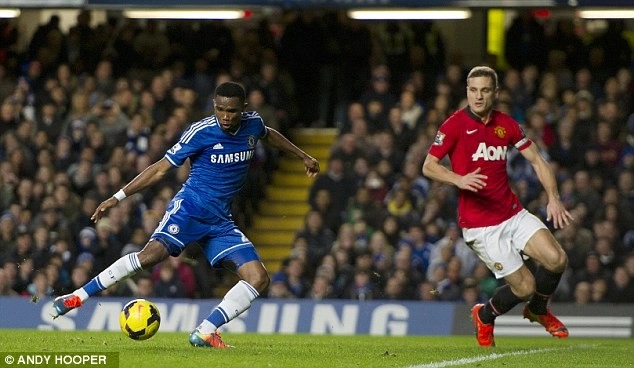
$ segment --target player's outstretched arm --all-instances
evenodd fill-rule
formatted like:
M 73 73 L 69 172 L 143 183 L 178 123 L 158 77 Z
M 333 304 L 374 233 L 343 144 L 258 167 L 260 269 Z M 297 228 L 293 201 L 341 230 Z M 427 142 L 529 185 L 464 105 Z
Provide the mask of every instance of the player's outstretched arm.
M 92 220 L 96 223 L 104 215 L 106 210 L 115 206 L 121 200 L 127 196 L 129 196 L 151 186 L 162 179 L 167 172 L 173 167 L 164 157 L 162 159 L 149 166 L 133 179 L 118 192 L 116 194 L 102 202 L 97 208 L 91 217 Z
M 303 161 L 307 176 L 312 177 L 316 176 L 320 170 L 319 162 L 316 159 L 309 155 L 294 144 L 275 129 L 268 127 L 268 134 L 261 140 L 266 144 L 270 146 L 281 150 L 288 153 L 293 154 Z

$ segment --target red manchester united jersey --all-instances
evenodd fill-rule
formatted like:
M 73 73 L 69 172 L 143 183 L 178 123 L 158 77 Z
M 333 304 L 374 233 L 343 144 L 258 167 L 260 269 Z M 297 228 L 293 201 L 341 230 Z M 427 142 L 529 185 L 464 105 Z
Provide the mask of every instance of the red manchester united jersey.
M 507 151 L 512 145 L 520 151 L 530 146 L 531 142 L 525 135 L 517 122 L 509 116 L 499 111 L 493 111 L 486 125 L 468 107 L 453 113 L 439 128 L 434 142 L 428 153 L 440 159 L 449 154 L 453 172 L 463 176 L 481 167 L 481 174 L 488 176 L 485 187 L 477 192 L 463 190 L 459 191 L 458 215 L 459 225 L 464 228 L 471 228 L 497 225 L 513 216 L 520 211 L 522 207 L 517 196 L 513 193 L 509 184 L 507 170 Z

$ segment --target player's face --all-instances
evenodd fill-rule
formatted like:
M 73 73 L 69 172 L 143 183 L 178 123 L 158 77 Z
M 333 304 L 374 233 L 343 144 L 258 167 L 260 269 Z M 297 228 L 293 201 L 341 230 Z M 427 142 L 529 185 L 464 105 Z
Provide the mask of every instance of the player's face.
M 493 106 L 498 91 L 494 86 L 492 78 L 485 76 L 478 76 L 467 79 L 467 98 L 468 104 L 472 112 L 483 118 L 487 118 Z
M 241 120 L 241 114 L 244 110 L 246 106 L 246 103 L 242 103 L 238 97 L 233 97 L 215 96 L 214 101 L 214 112 L 223 131 L 234 133 L 239 127 Z

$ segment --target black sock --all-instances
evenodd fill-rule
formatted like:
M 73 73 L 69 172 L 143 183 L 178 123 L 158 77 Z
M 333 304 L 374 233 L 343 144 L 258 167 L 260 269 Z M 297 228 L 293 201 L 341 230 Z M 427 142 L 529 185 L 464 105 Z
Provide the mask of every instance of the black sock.
M 542 315 L 547 313 L 547 305 L 550 297 L 556 289 L 562 276 L 563 272 L 556 273 L 548 270 L 541 266 L 536 270 L 535 275 L 536 291 L 530 301 L 529 308 L 531 312 L 538 315 Z
M 523 300 L 519 298 L 511 291 L 510 285 L 504 285 L 497 288 L 493 296 L 492 297 L 479 312 L 479 316 L 481 321 L 486 324 L 489 324 L 493 322 L 497 316 L 504 314 L 510 310 Z

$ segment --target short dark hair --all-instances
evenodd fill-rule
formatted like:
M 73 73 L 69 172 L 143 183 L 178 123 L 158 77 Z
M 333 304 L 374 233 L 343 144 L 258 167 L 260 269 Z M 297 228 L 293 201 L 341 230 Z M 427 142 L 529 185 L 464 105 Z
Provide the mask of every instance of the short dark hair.
M 473 68 L 472 68 L 467 77 L 467 82 L 470 78 L 477 77 L 487 77 L 491 78 L 494 84 L 494 88 L 498 89 L 498 76 L 495 70 L 487 66 L 477 66 Z
M 242 85 L 234 82 L 224 82 L 216 87 L 214 96 L 219 96 L 233 98 L 231 97 L 235 97 L 239 98 L 241 103 L 244 103 L 246 100 L 246 94 L 245 90 Z

